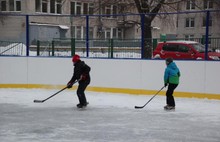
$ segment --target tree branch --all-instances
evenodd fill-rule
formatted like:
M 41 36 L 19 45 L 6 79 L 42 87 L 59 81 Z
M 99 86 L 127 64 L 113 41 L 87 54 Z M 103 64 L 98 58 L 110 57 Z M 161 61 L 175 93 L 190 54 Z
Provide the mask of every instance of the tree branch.
M 154 8 L 150 13 L 154 13 L 151 15 L 151 21 L 154 19 L 162 6 L 164 4 L 165 0 L 160 0 L 160 1 Z
M 136 6 L 139 13 L 142 13 L 141 6 L 141 2 L 138 0 L 134 0 Z

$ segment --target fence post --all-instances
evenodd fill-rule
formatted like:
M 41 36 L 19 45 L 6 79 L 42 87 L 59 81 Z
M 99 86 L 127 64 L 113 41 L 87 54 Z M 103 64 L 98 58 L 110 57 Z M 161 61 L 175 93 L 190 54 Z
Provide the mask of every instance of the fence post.
M 29 15 L 26 15 L 26 56 L 29 56 Z
M 52 56 L 54 56 L 54 40 L 52 40 Z
M 75 55 L 75 38 L 71 38 L 71 56 Z
M 110 52 L 111 48 L 111 39 L 109 39 L 108 42 L 108 59 L 110 56 L 110 54 L 111 50 Z
M 145 15 L 143 14 L 141 14 L 141 57 L 143 60 L 144 56 L 144 40 L 145 42 L 144 35 L 144 29 L 145 19 Z
M 40 54 L 40 42 L 41 41 L 37 40 L 37 56 L 41 55 Z
M 158 42 L 157 39 L 153 39 L 153 51 L 156 47 Z
M 207 11 L 206 14 L 207 18 L 206 16 L 206 30 L 205 43 L 205 60 L 208 60 L 208 49 L 209 35 L 209 25 L 210 15 L 210 11 Z
M 111 48 L 111 58 L 113 58 L 113 51 L 114 45 L 114 41 L 115 40 L 111 39 L 111 44 L 110 42 Z
M 89 17 L 87 14 L 86 19 L 86 57 L 89 57 Z
M 113 48 L 113 39 L 109 39 L 108 53 L 108 57 L 113 58 L 113 51 L 114 53 Z

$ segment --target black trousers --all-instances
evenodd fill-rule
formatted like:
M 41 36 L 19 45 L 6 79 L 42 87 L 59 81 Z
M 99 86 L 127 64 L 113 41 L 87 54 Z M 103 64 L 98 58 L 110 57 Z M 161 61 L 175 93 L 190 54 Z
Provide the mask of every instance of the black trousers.
M 169 83 L 168 88 L 168 90 L 166 92 L 166 101 L 167 105 L 171 106 L 175 106 L 175 102 L 174 98 L 173 93 L 175 89 L 178 85 L 179 84 L 173 84 Z
M 87 100 L 85 95 L 85 91 L 86 87 L 90 84 L 89 83 L 84 81 L 80 81 L 79 84 L 77 91 L 77 95 L 79 100 L 79 103 L 83 105 L 87 104 Z

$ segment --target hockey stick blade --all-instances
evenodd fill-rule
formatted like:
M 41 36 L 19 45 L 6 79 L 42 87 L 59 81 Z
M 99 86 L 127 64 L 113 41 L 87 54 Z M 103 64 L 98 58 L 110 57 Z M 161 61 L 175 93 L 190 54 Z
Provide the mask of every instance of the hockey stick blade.
M 147 103 L 142 106 L 135 106 L 135 109 L 140 109 L 144 108 L 155 96 L 166 86 L 164 86 L 152 97 L 151 98 Z
M 34 103 L 43 103 L 45 101 L 43 100 L 34 100 Z
M 34 100 L 34 103 L 42 103 L 49 99 L 53 97 L 64 90 L 68 88 L 66 87 L 60 90 L 54 94 L 43 100 Z
M 68 88 L 67 86 L 65 87 L 54 94 L 43 100 L 34 100 L 34 103 L 42 103 L 53 97 L 58 94 L 64 90 Z M 79 81 L 80 80 L 76 80 L 73 84 Z
M 143 106 L 135 106 L 135 109 L 139 109 L 143 108 Z

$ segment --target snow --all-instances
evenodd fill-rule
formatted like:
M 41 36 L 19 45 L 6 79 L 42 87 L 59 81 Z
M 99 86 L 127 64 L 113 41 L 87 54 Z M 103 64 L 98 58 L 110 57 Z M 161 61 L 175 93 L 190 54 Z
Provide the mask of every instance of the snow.
M 91 92 L 86 91 L 87 100 L 89 101 L 88 108 L 79 110 L 76 107 L 78 100 L 74 90 L 65 90 L 52 98 L 43 103 L 33 103 L 33 100 L 37 99 L 41 100 L 46 98 L 60 90 L 54 89 L 1 89 L 0 90 L 0 141 L 3 142 L 62 142 L 147 142 L 220 142 L 220 100 L 215 100 L 188 98 L 176 98 L 176 110 L 170 112 L 162 110 L 165 103 L 165 96 L 156 96 L 144 109 L 133 109 L 137 105 L 143 106 L 154 94 L 147 96 L 141 95 L 135 95 Z
M 0 49 L 1 55 L 15 55 L 22 56 L 26 56 L 26 45 L 22 43 L 10 43 L 6 42 L 6 46 L 0 46 Z M 1 43 L 4 44 L 4 43 L 5 42 Z

